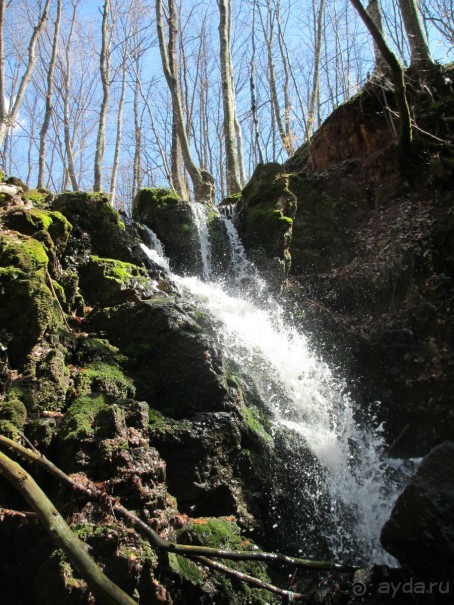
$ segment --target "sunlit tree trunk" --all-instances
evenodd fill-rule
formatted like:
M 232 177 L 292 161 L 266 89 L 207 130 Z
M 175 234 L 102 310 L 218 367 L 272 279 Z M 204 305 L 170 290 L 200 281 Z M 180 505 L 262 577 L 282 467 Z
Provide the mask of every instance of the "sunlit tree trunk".
M 226 160 L 227 194 L 231 195 L 240 191 L 241 185 L 239 174 L 239 161 L 237 147 L 237 140 L 235 129 L 235 98 L 232 77 L 232 67 L 230 33 L 231 29 L 230 0 L 218 0 L 218 4 L 220 16 L 219 27 L 221 75 L 222 95 L 224 116 L 223 120 L 224 128 L 224 141 Z
M 395 89 L 395 95 L 396 103 L 399 114 L 400 134 L 399 143 L 400 159 L 403 166 L 408 159 L 412 138 L 412 130 L 410 112 L 406 94 L 406 88 L 403 68 L 396 57 L 387 44 L 382 34 L 373 21 L 362 4 L 360 0 L 350 0 L 367 28 L 383 57 L 389 65 L 392 79 Z
M 192 158 L 188 137 L 186 132 L 181 93 L 181 88 L 178 78 L 178 74 L 172 71 L 169 56 L 168 49 L 166 44 L 162 18 L 162 0 L 156 0 L 156 17 L 159 45 L 164 74 L 170 91 L 175 110 L 176 126 L 182 152 L 183 160 L 192 182 L 195 199 L 199 201 L 212 200 L 213 196 L 213 183 L 211 177 L 207 173 L 203 173 L 195 164 Z M 169 14 L 174 12 L 174 4 L 173 0 L 169 0 Z
M 107 113 L 110 94 L 110 48 L 111 34 L 109 31 L 109 22 L 111 15 L 111 9 L 110 0 L 105 0 L 103 10 L 100 60 L 100 76 L 103 90 L 100 112 L 94 164 L 94 179 L 93 190 L 98 193 L 102 188 L 102 167 L 105 150 L 106 128 Z
M 113 163 L 110 184 L 110 201 L 113 206 L 115 201 L 117 181 L 119 161 L 122 137 L 123 114 L 126 90 L 127 62 L 127 54 L 125 48 L 122 58 L 122 74 L 121 89 L 117 117 L 116 137 Z
M 320 90 L 320 67 L 322 46 L 323 34 L 323 22 L 324 16 L 325 0 L 320 0 L 316 18 L 314 21 L 316 24 L 316 29 L 314 33 L 315 38 L 314 57 L 314 68 L 311 95 L 308 108 L 307 117 L 306 136 L 309 141 L 313 132 L 316 114 L 318 109 Z
M 435 64 L 431 55 L 427 39 L 419 17 L 419 12 L 416 0 L 398 0 L 400 9 L 410 48 L 411 58 L 411 66 L 416 72 L 421 79 L 424 79 L 426 73 L 432 69 Z
M 19 112 L 21 106 L 37 60 L 36 53 L 36 44 L 47 20 L 51 0 L 46 0 L 43 10 L 39 17 L 37 25 L 34 27 L 28 48 L 28 56 L 26 66 L 19 85 L 18 91 L 13 102 L 12 94 L 8 110 L 6 109 L 5 96 L 6 96 L 4 70 L 4 26 L 7 0 L 0 0 L 0 62 L 1 63 L 0 72 L 0 148 L 4 143 L 5 137 L 9 128 L 13 127 L 16 122 Z
M 67 177 L 69 176 L 72 188 L 75 192 L 79 189 L 75 166 L 72 139 L 70 129 L 70 104 L 71 82 L 71 44 L 75 26 L 78 2 L 73 2 L 73 8 L 69 34 L 65 49 L 65 55 L 66 63 L 65 67 L 64 84 L 63 115 L 65 148 L 67 161 Z
M 40 133 L 39 159 L 38 176 L 38 187 L 44 187 L 45 183 L 46 163 L 47 139 L 47 135 L 50 123 L 51 116 L 53 108 L 54 74 L 56 62 L 62 9 L 62 0 L 57 0 L 57 11 L 55 23 L 51 57 L 47 73 L 47 86 L 45 102 L 45 113 L 43 122 Z
M 380 2 L 380 0 L 370 0 L 366 10 L 373 22 L 384 38 L 385 38 L 385 33 L 383 21 L 383 17 Z M 375 65 L 374 69 L 375 75 L 379 75 L 387 71 L 388 66 L 380 50 L 375 41 L 374 42 Z

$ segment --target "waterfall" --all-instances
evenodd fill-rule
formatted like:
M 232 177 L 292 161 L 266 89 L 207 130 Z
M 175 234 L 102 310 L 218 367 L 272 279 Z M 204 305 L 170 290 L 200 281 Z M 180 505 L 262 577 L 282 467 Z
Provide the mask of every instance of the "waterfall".
M 200 249 L 203 271 L 203 277 L 208 280 L 212 273 L 211 266 L 211 249 L 206 212 L 208 208 L 204 203 L 192 202 L 190 206 L 194 221 L 194 224 L 197 232 L 200 245 Z
M 233 285 L 203 281 L 195 277 L 172 277 L 180 287 L 188 292 L 193 301 L 214 319 L 218 341 L 226 357 L 235 363 L 252 379 L 261 398 L 274 417 L 275 430 L 290 430 L 297 439 L 312 452 L 319 464 L 319 469 L 313 468 L 311 480 L 312 491 L 299 494 L 302 505 L 311 499 L 315 516 L 311 522 L 329 546 L 332 557 L 342 560 L 393 562 L 380 546 L 379 537 L 380 531 L 402 486 L 398 471 L 386 462 L 384 441 L 380 428 L 374 427 L 372 418 L 368 427 L 359 426 L 354 418 L 356 406 L 348 392 L 347 385 L 333 373 L 329 366 L 311 351 L 307 338 L 293 326 L 285 323 L 283 309 L 269 295 L 263 296 L 264 282 L 258 276 L 254 266 L 248 261 L 234 225 L 224 218 L 234 266 Z M 305 556 L 310 556 L 311 545 L 304 542 L 304 527 L 301 532 Z M 279 530 L 278 518 L 275 526 Z
M 150 228 L 143 224 L 143 228 L 144 228 L 149 238 L 152 247 L 150 248 L 144 244 L 140 244 L 142 249 L 151 260 L 168 271 L 170 270 L 169 265 L 168 259 L 165 257 L 164 248 L 162 243 L 154 232 Z

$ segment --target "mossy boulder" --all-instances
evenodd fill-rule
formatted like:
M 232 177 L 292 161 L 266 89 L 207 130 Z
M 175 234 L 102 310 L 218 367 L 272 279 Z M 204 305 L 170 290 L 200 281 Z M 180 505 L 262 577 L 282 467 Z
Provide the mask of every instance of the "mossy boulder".
M 27 419 L 27 411 L 25 405 L 19 400 L 11 400 L 0 403 L 0 420 L 6 420 L 11 422 L 17 429 L 22 430 L 24 426 Z
M 74 378 L 74 388 L 79 395 L 85 395 L 91 393 L 101 393 L 111 400 L 122 398 L 134 397 L 135 393 L 135 388 L 131 379 L 127 378 L 117 364 L 97 361 L 80 368 Z
M 293 220 L 295 216 L 296 206 L 296 198 L 289 188 L 289 175 L 285 173 L 281 165 L 276 163 L 269 164 L 259 164 L 249 182 L 243 190 L 237 205 L 236 223 L 243 243 L 259 270 L 270 280 L 272 285 L 279 288 L 285 280 L 289 270 L 291 261 L 289 250 L 291 240 Z
M 133 218 L 152 229 L 164 246 L 165 255 L 170 259 L 171 270 L 180 274 L 193 274 L 201 271 L 200 249 L 191 208 L 189 202 L 182 200 L 173 190 L 162 188 L 146 188 L 140 190 L 135 197 L 132 210 Z
M 167 414 L 176 418 L 187 416 L 203 410 L 223 410 L 232 405 L 226 381 L 226 376 L 221 355 L 212 338 L 204 334 L 200 326 L 170 297 L 125 304 L 93 313 L 89 321 L 90 329 L 103 331 L 111 342 L 130 358 L 129 365 L 134 372 L 138 398 L 148 401 Z
M 96 256 L 90 256 L 88 262 L 80 267 L 80 284 L 85 300 L 90 303 L 105 306 L 114 306 L 124 302 L 150 298 L 157 291 L 145 269 L 134 264 L 112 259 L 107 259 Z
M 236 523 L 228 518 L 204 518 L 194 518 L 179 533 L 179 542 L 195 545 L 202 545 L 220 549 L 240 551 L 253 549 L 255 543 L 241 535 L 240 529 Z M 278 602 L 269 592 L 254 588 L 244 583 L 239 584 L 224 576 L 217 580 L 218 586 L 221 590 L 221 594 L 233 605 L 257 605 L 274 604 Z M 268 583 L 273 583 L 270 573 L 266 565 L 262 562 L 247 561 L 243 562 L 224 560 L 224 564 L 240 572 L 251 575 Z M 199 570 L 182 561 L 180 557 L 175 557 L 174 564 L 178 564 L 179 569 L 184 578 L 196 584 L 202 585 L 207 580 L 206 572 L 202 575 Z
M 35 380 L 32 384 L 28 399 L 34 411 L 44 410 L 49 411 L 61 411 L 66 405 L 67 395 L 72 383 L 70 375 L 70 371 L 67 367 L 65 357 L 66 351 L 62 346 L 49 351 L 42 360 L 38 361 L 36 365 L 36 373 Z
M 71 223 L 74 229 L 70 248 L 70 254 L 80 256 L 84 250 L 105 258 L 117 259 L 127 262 L 134 262 L 131 240 L 127 233 L 125 226 L 118 213 L 110 204 L 108 195 L 103 193 L 66 192 L 57 196 L 52 205 L 54 210 L 61 212 Z
M 49 258 L 43 245 L 35 239 L 17 234 L 9 235 L 3 233 L 0 237 L 0 286 L 2 295 L 0 299 L 0 332 L 2 339 L 8 343 L 8 354 L 13 367 L 23 364 L 34 346 L 46 335 L 58 332 L 63 326 L 62 312 L 50 289 L 47 270 Z
M 41 232 L 48 232 L 51 239 L 48 252 L 62 253 L 66 247 L 71 230 L 71 225 L 67 219 L 60 212 L 45 210 L 38 208 L 27 209 L 23 207 L 16 206 L 2 215 L 2 222 L 11 229 L 26 235 L 35 236 Z M 45 235 L 40 235 L 34 239 L 44 239 Z

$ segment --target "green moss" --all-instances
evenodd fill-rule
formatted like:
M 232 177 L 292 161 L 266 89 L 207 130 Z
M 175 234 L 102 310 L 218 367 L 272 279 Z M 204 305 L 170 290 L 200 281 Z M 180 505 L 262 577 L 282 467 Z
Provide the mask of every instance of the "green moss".
M 91 392 L 102 393 L 113 399 L 124 398 L 133 398 L 135 394 L 135 388 L 131 379 L 127 378 L 116 364 L 101 362 L 93 362 L 80 370 L 74 380 L 74 386 L 79 395 L 84 395 Z
M 45 206 L 48 193 L 45 193 L 36 189 L 30 189 L 22 194 L 22 200 L 30 202 L 35 206 L 41 207 Z
M 120 364 L 126 362 L 127 358 L 119 352 L 119 349 L 111 344 L 108 340 L 99 338 L 84 337 L 79 340 L 76 352 L 76 359 L 79 364 L 83 364 L 101 361 L 112 364 Z
M 163 208 L 170 204 L 172 205 L 181 201 L 180 197 L 173 189 L 167 188 L 142 188 L 137 194 L 133 204 L 133 211 L 142 207 L 142 206 L 153 205 L 159 208 Z
M 182 532 L 182 537 L 191 543 L 229 550 L 250 550 L 253 544 L 241 536 L 239 528 L 236 523 L 224 518 L 205 518 L 196 523 L 189 523 Z M 222 592 L 227 594 L 232 605 L 245 603 L 256 605 L 268 603 L 270 605 L 277 602 L 268 592 L 256 589 L 243 584 L 239 587 L 235 582 L 234 586 L 229 578 L 222 576 L 218 580 L 222 587 Z M 260 562 L 241 562 L 224 560 L 224 564 L 237 570 L 254 576 L 264 581 L 272 583 L 266 565 Z
M 0 404 L 0 420 L 7 420 L 14 424 L 18 429 L 22 430 L 24 426 L 27 419 L 27 411 L 24 404 L 20 401 L 16 399 L 14 399 L 1 403 Z
M 18 429 L 10 420 L 0 419 L 0 434 L 10 439 L 15 440 L 19 440 L 19 433 Z
M 71 440 L 76 441 L 93 437 L 94 433 L 93 423 L 98 412 L 106 406 L 106 397 L 102 394 L 78 396 L 72 404 L 67 413 L 62 424 L 60 432 L 60 436 L 63 441 Z
M 169 553 L 168 558 L 170 568 L 186 580 L 194 584 L 198 585 L 202 583 L 204 579 L 203 573 L 196 564 L 185 557 L 177 555 L 173 553 Z
M 240 530 L 236 523 L 223 518 L 205 518 L 202 523 L 189 522 L 184 531 L 189 533 L 194 541 L 199 544 L 209 546 L 216 548 L 235 549 L 241 549 L 241 544 L 243 540 L 240 534 Z
M 42 244 L 35 239 L 27 237 L 2 235 L 1 239 L 0 266 L 4 267 L 8 267 L 12 266 L 20 269 L 30 276 L 36 272 L 42 270 L 48 266 L 49 259 Z
M 273 445 L 274 443 L 273 439 L 269 433 L 265 429 L 262 423 L 259 412 L 249 407 L 244 407 L 241 411 L 244 423 L 247 428 L 255 433 L 265 440 L 269 445 Z
M 128 282 L 132 280 L 137 282 L 144 281 L 144 282 L 148 281 L 148 277 L 145 271 L 141 268 L 134 264 L 112 259 L 101 258 L 94 255 L 90 257 L 90 261 L 103 268 L 104 276 L 108 279 L 113 279 L 120 283 Z

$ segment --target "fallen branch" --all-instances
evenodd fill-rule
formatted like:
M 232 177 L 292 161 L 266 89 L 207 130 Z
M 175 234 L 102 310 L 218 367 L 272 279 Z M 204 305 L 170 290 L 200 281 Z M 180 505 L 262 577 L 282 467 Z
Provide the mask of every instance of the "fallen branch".
M 229 575 L 246 583 L 266 590 L 285 598 L 291 603 L 296 601 L 311 600 L 309 596 L 279 588 L 255 577 L 231 568 L 225 565 L 202 556 L 194 556 L 190 555 L 188 558 L 216 570 L 220 571 L 226 575 Z
M 74 491 L 84 495 L 90 499 L 98 500 L 105 503 L 116 513 L 133 524 L 147 536 L 155 547 L 162 550 L 186 556 L 198 555 L 233 560 L 257 560 L 290 565 L 312 570 L 325 571 L 352 572 L 359 568 L 355 566 L 338 564 L 330 561 L 317 561 L 295 557 L 278 553 L 272 553 L 260 551 L 233 551 L 202 546 L 194 546 L 174 543 L 161 538 L 158 533 L 133 513 L 118 503 L 117 499 L 111 497 L 99 489 L 92 481 L 85 486 L 73 480 L 44 456 L 37 451 L 30 450 L 6 437 L 0 435 L 0 445 L 3 445 L 29 460 L 37 463 L 49 472 L 58 480 L 69 487 Z
M 12 460 L 2 452 L 0 452 L 0 471 L 4 476 L 28 502 L 55 543 L 65 554 L 89 586 L 94 595 L 109 605 L 137 605 L 137 603 L 107 577 L 100 569 L 88 553 L 86 544 L 77 538 L 42 490 L 28 473 L 17 463 Z

